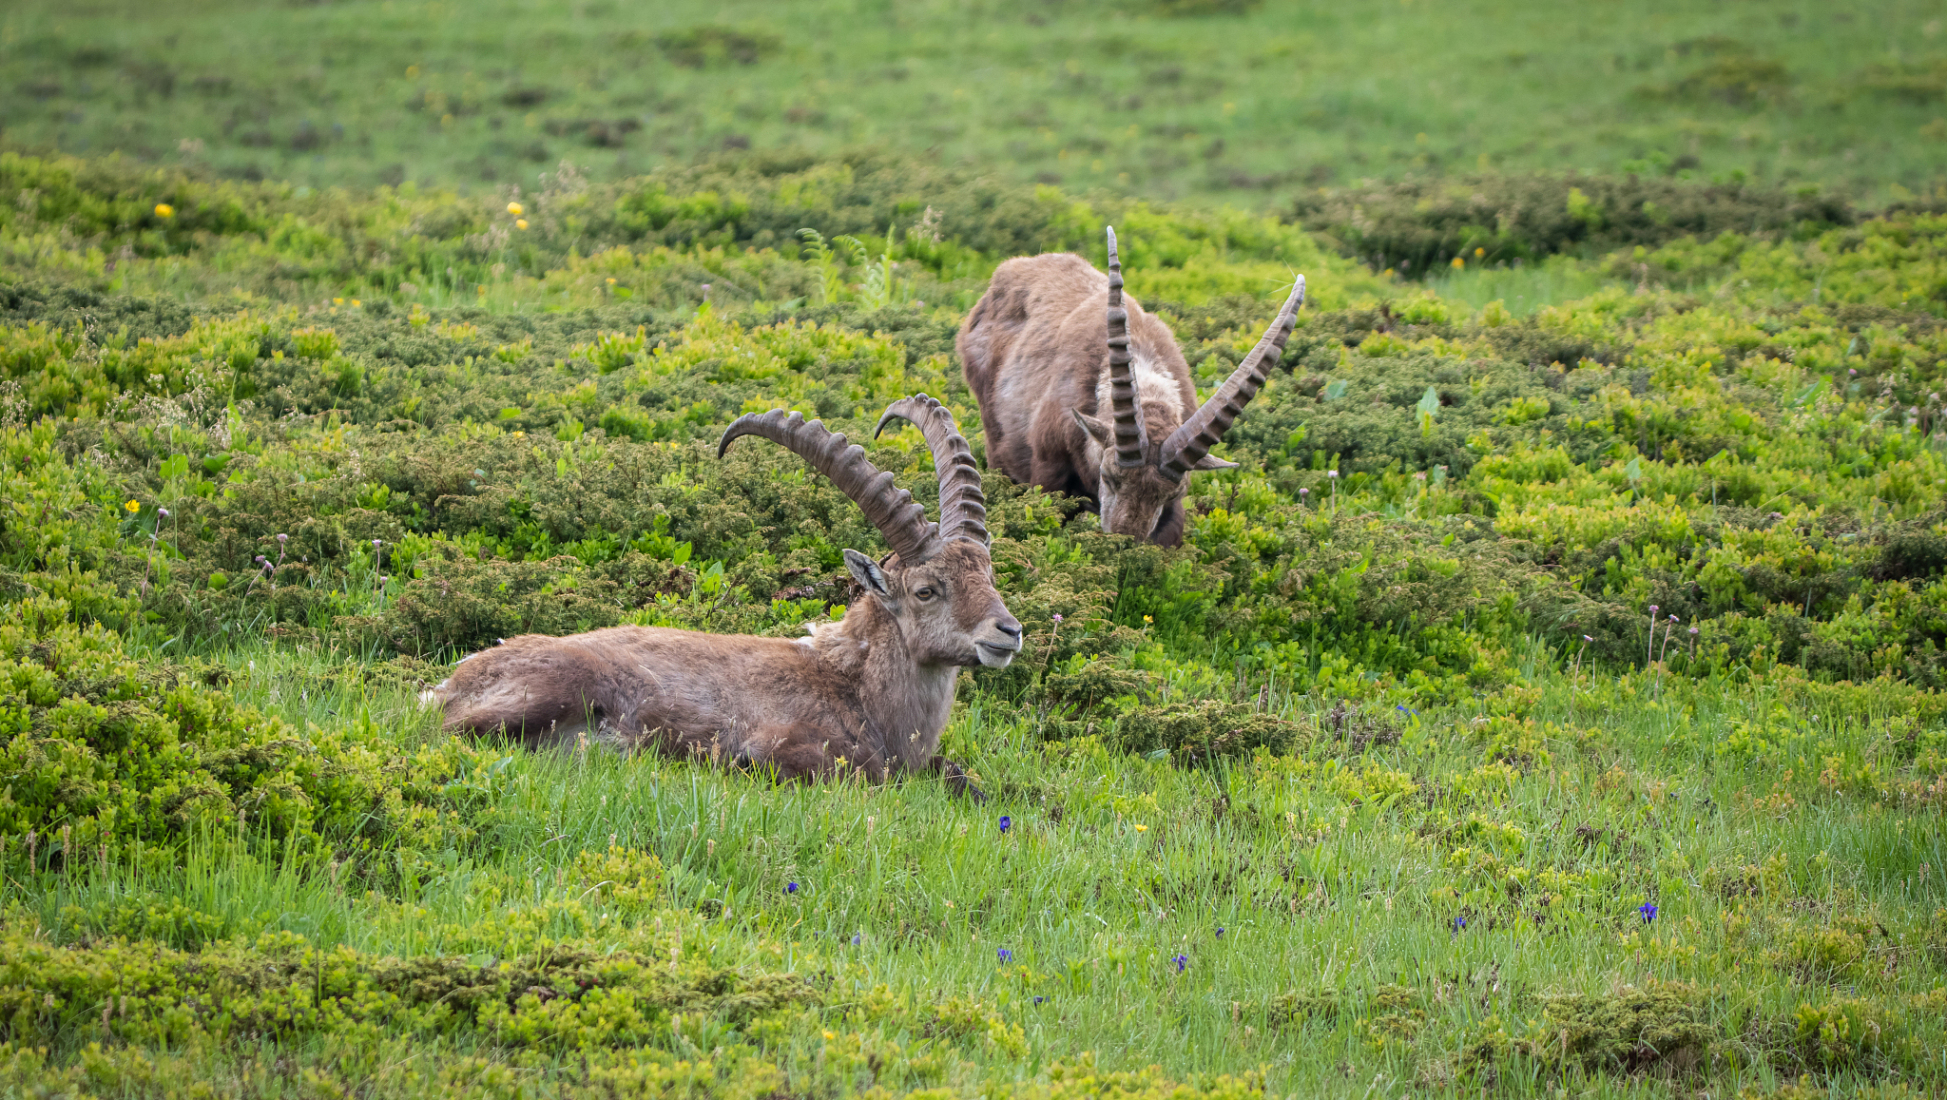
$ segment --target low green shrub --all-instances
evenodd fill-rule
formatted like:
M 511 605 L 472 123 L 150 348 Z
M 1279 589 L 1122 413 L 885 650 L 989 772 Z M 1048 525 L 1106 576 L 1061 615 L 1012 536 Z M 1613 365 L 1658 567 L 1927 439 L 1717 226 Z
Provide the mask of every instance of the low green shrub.
M 386 957 L 346 948 L 323 949 L 290 932 L 214 944 L 200 951 L 182 951 L 114 940 L 59 948 L 16 926 L 6 930 L 0 968 L 0 1039 L 24 1045 L 85 1036 L 95 1041 L 171 1046 L 202 1039 L 219 1043 L 298 1039 L 347 1031 L 435 1036 L 473 1033 L 495 1046 L 530 1047 L 562 1052 L 635 1046 L 669 1036 L 672 1016 L 695 1012 L 738 1024 L 815 999 L 802 977 L 780 973 L 744 973 L 696 962 L 672 966 L 669 960 L 631 951 L 601 952 L 563 947 L 541 954 L 482 963 L 454 956 Z
M 1700 1069 L 1724 1034 L 1711 1020 L 1708 999 L 1701 991 L 1681 983 L 1663 983 L 1610 995 L 1577 995 L 1549 999 L 1528 1036 L 1515 1042 L 1514 1049 L 1538 1062 L 1556 1067 L 1578 1065 L 1587 1072 L 1610 1071 L 1641 1073 L 1658 1067 L 1667 1073 L 1683 1073 Z
M 99 625 L 76 626 L 71 609 L 52 597 L 37 596 L 8 603 L 0 616 L 0 678 L 8 702 L 0 726 L 0 754 L 8 777 L 0 801 L 0 833 L 10 844 L 9 856 L 39 871 L 91 863 L 140 844 L 167 853 L 194 837 L 212 837 L 277 849 L 363 855 L 400 846 L 435 850 L 474 843 L 494 806 L 498 776 L 490 749 L 443 738 L 409 749 L 365 719 L 338 729 L 301 731 L 243 706 L 192 670 L 130 659 L 117 636 Z
M 1738 183 L 1705 183 L 1646 175 L 1598 176 L 1540 174 L 1490 175 L 1371 182 L 1361 186 L 1301 193 L 1290 209 L 1291 216 L 1348 257 L 1416 279 L 1440 273 L 1451 267 L 1531 262 L 1562 253 L 1593 257 L 1619 248 L 1654 247 L 1683 238 L 1712 239 L 1724 233 L 1802 234 L 1857 224 L 1863 217 L 1843 197 Z

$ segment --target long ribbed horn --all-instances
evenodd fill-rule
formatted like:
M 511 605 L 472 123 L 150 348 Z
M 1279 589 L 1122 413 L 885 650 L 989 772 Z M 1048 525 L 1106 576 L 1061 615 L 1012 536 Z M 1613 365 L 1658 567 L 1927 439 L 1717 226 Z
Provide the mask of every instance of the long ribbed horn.
M 1115 235 L 1112 227 L 1107 227 L 1107 254 L 1109 286 L 1107 313 L 1107 335 L 1111 406 L 1118 467 L 1129 468 L 1145 464 L 1143 443 L 1129 349 L 1128 316 L 1122 300 L 1123 282 Z
M 938 401 L 923 393 L 896 401 L 886 409 L 875 428 L 874 439 L 895 419 L 905 419 L 920 428 L 932 454 L 940 495 L 939 533 L 943 539 L 964 538 L 989 546 L 990 540 L 984 522 L 986 512 L 981 478 L 968 445 L 949 410 Z
M 1256 346 L 1212 396 L 1165 440 L 1160 455 L 1162 473 L 1173 480 L 1181 480 L 1223 437 L 1240 411 L 1255 396 L 1278 361 L 1304 300 L 1306 285 L 1301 275 L 1282 308 Z
M 734 440 L 745 435 L 760 435 L 798 454 L 856 503 L 903 563 L 916 563 L 928 559 L 939 550 L 939 541 L 922 508 L 907 491 L 896 487 L 892 473 L 880 471 L 867 459 L 861 446 L 849 445 L 845 436 L 825 428 L 819 420 L 806 422 L 798 412 L 781 409 L 742 416 L 730 425 L 719 442 L 720 459 Z

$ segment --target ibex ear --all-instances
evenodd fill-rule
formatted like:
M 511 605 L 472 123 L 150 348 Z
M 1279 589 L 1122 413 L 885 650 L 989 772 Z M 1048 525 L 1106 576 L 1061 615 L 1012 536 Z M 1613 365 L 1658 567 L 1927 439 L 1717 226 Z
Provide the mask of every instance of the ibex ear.
M 1194 471 L 1212 471 L 1237 468 L 1238 464 L 1207 455 L 1200 459 L 1190 468 Z
M 866 589 L 882 598 L 891 598 L 889 583 L 884 573 L 878 565 L 861 553 L 848 548 L 842 551 L 848 568 L 853 577 Z
M 1114 437 L 1112 427 L 1096 418 L 1083 414 L 1079 410 L 1071 409 L 1072 415 L 1085 432 L 1101 446 L 1111 448 L 1114 444 Z

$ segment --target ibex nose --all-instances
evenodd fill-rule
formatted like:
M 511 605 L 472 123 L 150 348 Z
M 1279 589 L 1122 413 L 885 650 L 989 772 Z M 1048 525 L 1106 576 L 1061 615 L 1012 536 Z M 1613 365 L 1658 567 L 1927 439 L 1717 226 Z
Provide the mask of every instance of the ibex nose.
M 995 622 L 995 626 L 999 631 L 1013 639 L 1019 640 L 1022 631 L 1018 621 L 1011 618 Z

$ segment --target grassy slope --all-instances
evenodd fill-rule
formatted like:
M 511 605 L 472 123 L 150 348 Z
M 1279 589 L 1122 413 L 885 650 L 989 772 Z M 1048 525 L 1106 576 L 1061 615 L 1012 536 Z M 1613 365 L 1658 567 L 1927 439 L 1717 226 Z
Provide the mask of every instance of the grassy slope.
M 1929 1083 L 1947 1072 L 1937 1049 L 1900 1051 L 1937 1034 L 1939 874 L 1946 852 L 1929 809 L 1903 812 L 1761 763 L 1729 764 L 1710 748 L 1753 720 L 1775 730 L 1788 721 L 1775 694 L 1538 674 L 1536 715 L 1576 731 L 1549 764 L 1526 771 L 1483 761 L 1455 714 L 1408 724 L 1399 743 L 1358 752 L 1324 741 L 1295 758 L 1199 772 L 1080 745 L 1038 744 L 1031 730 L 982 718 L 978 697 L 949 735 L 997 798 L 982 811 L 929 786 L 781 788 L 658 761 L 517 754 L 498 800 L 491 858 L 441 857 L 403 898 L 346 892 L 333 870 L 291 871 L 249 856 L 192 856 L 181 871 L 47 874 L 9 889 L 51 942 L 90 942 L 119 906 L 182 905 L 223 936 L 283 930 L 381 955 L 449 954 L 485 964 L 545 947 L 672 951 L 753 974 L 786 970 L 819 982 L 821 1010 L 737 1027 L 706 1019 L 656 1027 L 650 1049 L 781 1065 L 793 1091 L 829 1094 L 850 1086 L 996 1088 L 1088 1050 L 1104 1068 L 1160 1065 L 1169 1077 L 1264 1068 L 1272 1092 L 1314 1096 L 1491 1085 L 1498 1095 L 1664 1093 L 1671 1084 L 1620 1072 L 1638 1035 L 1675 1023 L 1704 1067 L 1677 1085 L 1759 1089 L 1807 1069 L 1840 1091 L 1894 1078 Z M 353 1082 L 360 1059 L 397 1063 L 371 1075 L 382 1095 L 417 1094 L 405 1077 L 475 1053 L 522 1065 L 482 1035 L 435 1040 L 300 1035 L 261 1054 L 189 1047 L 196 1072 L 234 1082 L 278 1053 Z M 233 654 L 238 696 L 323 723 L 367 708 L 398 737 L 426 736 L 406 696 L 360 689 L 298 693 L 321 672 L 316 657 L 249 647 Z M 618 843 L 662 854 L 670 910 L 606 907 L 578 861 Z M 1893 695 L 1803 730 L 1815 753 L 1865 749 L 1902 702 Z M 963 1033 L 869 1007 L 880 985 L 920 1003 L 974 1003 L 979 1026 Z M 1672 998 L 1636 1025 L 1544 1007 L 1546 997 L 1585 994 L 1610 1011 L 1646 989 Z M 543 1094 L 572 1090 L 579 1058 L 544 1049 L 518 1075 Z M 1859 1007 L 1889 1032 L 1883 1045 L 1844 1030 L 1820 1044 L 1819 1015 Z M 57 1041 L 113 1036 L 82 1003 Z M 1648 926 L 1634 910 L 1647 899 L 1660 907 Z M 1574 1032 L 1566 1059 L 1554 1051 L 1564 1026 Z
M 1050 1063 L 1087 1051 L 1131 1088 L 1262 1066 L 1266 1088 L 1314 1096 L 1489 1087 L 1510 1094 L 1770 1089 L 1805 1072 L 1837 1090 L 1942 1080 L 1941 796 L 1940 511 L 1941 219 L 1917 217 L 1800 242 L 1683 242 L 1605 265 L 1645 284 L 1521 319 L 1432 297 L 1351 308 L 1371 279 L 1313 315 L 1228 447 L 1244 471 L 1199 480 L 1192 545 L 1170 556 L 1116 546 L 1063 506 L 989 480 L 1004 585 L 1035 650 L 1007 674 L 974 673 L 947 739 L 996 797 L 986 808 L 949 802 L 936 786 L 784 788 L 677 764 L 452 744 L 411 707 L 425 661 L 514 631 L 639 621 L 785 633 L 837 600 L 836 547 L 877 544 L 849 507 L 772 449 L 703 450 L 743 403 L 793 403 L 855 429 L 891 395 L 927 387 L 977 424 L 945 352 L 954 312 L 909 302 L 867 310 L 860 268 L 821 306 L 817 271 L 773 254 L 624 242 L 589 261 L 568 254 L 561 227 L 649 187 L 529 211 L 537 238 L 480 306 L 435 307 L 398 288 L 451 260 L 490 269 L 461 239 L 494 213 L 451 199 L 336 196 L 328 208 L 267 212 L 268 231 L 224 227 L 225 194 L 193 194 L 170 221 L 61 236 L 30 216 L 8 223 L 6 528 L 9 779 L 1 984 L 12 1081 L 64 1073 L 106 1095 L 213 1077 L 231 1094 L 269 1094 L 300 1072 L 376 1094 L 570 1092 L 618 1075 L 701 1092 L 838 1094 L 857 1088 L 1100 1092 Z M 1149 270 L 1208 386 L 1252 338 L 1269 305 L 1220 292 L 1316 250 L 1261 228 Z M 983 255 L 945 241 L 910 292 L 959 294 Z M 690 264 L 762 281 L 762 294 L 698 313 Z M 1642 669 L 1646 603 L 1699 625 Z M 910 434 L 874 451 L 925 498 L 925 470 Z M 1192 240 L 1209 219 L 1152 211 L 1147 240 Z M 118 625 L 135 664 L 104 673 L 117 643 L 74 633 L 68 619 Z M 319 302 L 319 279 L 379 290 L 364 306 Z M 205 296 L 233 280 L 259 296 L 246 313 Z M 249 581 L 254 554 L 293 560 L 272 585 Z M 1236 728 L 1265 744 L 1206 762 Z M 1038 233 L 1081 215 L 1050 200 Z M 161 777 L 194 795 L 144 801 Z
M 1830 185 L 1872 201 L 1941 184 L 1944 35 L 1933 5 L 1903 0 L 1837 7 L 1782 0 L 1722 7 L 1644 0 L 1587 8 L 1565 23 L 1557 5 L 1521 2 L 1229 3 L 815 2 L 780 4 L 450 3 L 391 0 L 322 5 L 47 3 L 32 0 L 0 15 L 0 83 L 10 94 L 4 141 L 17 148 L 106 153 L 318 185 L 408 180 L 525 186 L 564 156 L 606 179 L 691 160 L 731 144 L 826 151 L 866 142 L 1082 191 L 1098 187 L 1155 198 L 1249 199 L 1363 178 L 1487 169 L 1681 172 Z M 1169 10 L 1238 8 L 1245 14 L 1169 15 Z M 715 26 L 736 31 L 732 39 L 690 33 Z

